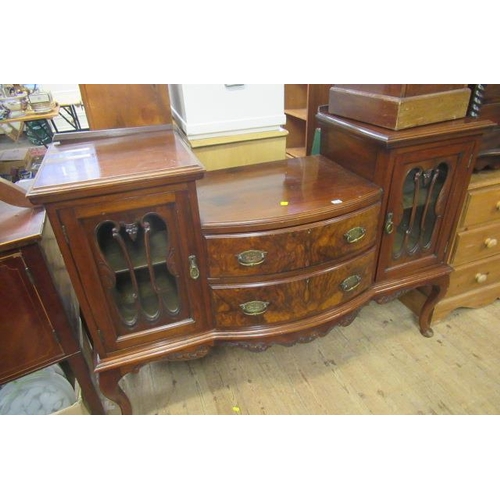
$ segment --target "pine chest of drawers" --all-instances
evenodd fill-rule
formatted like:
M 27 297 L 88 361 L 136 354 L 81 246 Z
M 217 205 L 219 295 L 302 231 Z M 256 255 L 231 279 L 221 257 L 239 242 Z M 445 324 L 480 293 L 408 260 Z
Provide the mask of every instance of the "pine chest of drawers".
M 461 307 L 483 307 L 500 297 L 500 170 L 483 170 L 472 175 L 468 190 L 462 210 L 457 231 L 453 241 L 449 262 L 453 269 L 450 278 L 450 284 L 446 295 L 436 306 L 433 315 L 432 322 L 443 320 L 451 311 Z M 412 301 L 419 305 L 419 296 L 410 297 L 409 305 L 413 310 Z

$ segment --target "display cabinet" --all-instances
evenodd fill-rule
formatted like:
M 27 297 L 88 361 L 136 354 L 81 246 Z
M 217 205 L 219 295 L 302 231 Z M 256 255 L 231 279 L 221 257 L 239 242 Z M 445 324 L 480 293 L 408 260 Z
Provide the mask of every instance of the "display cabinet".
M 376 275 L 376 286 L 380 293 L 380 301 L 386 300 L 388 296 L 396 297 L 410 289 L 426 285 L 433 289 L 423 307 L 429 313 L 419 315 L 422 334 L 431 335 L 430 320 L 433 307 L 447 290 L 451 268 L 446 264 L 451 242 L 473 168 L 474 162 L 483 133 L 494 124 L 488 120 L 477 120 L 467 118 L 395 131 L 329 114 L 324 107 L 317 116 L 321 129 L 321 154 L 381 186 L 384 192 L 380 247 Z
M 51 145 L 29 195 L 33 202 L 45 204 L 71 275 L 98 358 L 97 369 L 101 389 L 104 394 L 121 405 L 124 412 L 129 414 L 128 400 L 118 386 L 118 381 L 125 373 L 167 350 L 166 343 L 179 341 L 185 335 L 207 329 L 207 320 L 202 250 L 197 201 L 194 182 L 204 171 L 185 145 L 169 127 L 159 127 L 148 133 L 149 128 L 133 129 L 105 133 L 91 132 L 84 134 L 85 141 L 79 142 L 80 134 L 67 135 L 68 140 Z

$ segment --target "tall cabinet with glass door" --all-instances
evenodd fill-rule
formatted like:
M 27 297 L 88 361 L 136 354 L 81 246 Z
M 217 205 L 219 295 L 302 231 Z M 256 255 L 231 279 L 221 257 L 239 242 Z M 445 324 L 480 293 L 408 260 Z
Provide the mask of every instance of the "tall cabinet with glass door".
M 490 121 L 466 118 L 396 131 L 340 117 L 321 110 L 317 117 L 321 130 L 321 154 L 381 186 L 384 193 L 381 220 L 379 230 L 379 254 L 376 273 L 375 298 L 378 302 L 384 302 L 414 288 L 427 286 L 428 296 L 419 317 L 421 333 L 431 336 L 430 321 L 434 307 L 447 290 L 451 268 L 446 263 L 446 257 L 450 250 L 451 242 L 469 182 L 480 141 L 485 130 L 492 126 Z

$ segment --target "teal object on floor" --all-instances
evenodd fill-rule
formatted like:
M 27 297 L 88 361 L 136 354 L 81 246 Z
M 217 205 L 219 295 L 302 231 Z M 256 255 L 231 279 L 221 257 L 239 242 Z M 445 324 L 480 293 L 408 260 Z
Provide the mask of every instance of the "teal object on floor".
M 313 139 L 313 143 L 311 149 L 311 155 L 315 155 L 320 154 L 321 131 L 321 129 L 320 128 L 316 128 L 315 131 Z

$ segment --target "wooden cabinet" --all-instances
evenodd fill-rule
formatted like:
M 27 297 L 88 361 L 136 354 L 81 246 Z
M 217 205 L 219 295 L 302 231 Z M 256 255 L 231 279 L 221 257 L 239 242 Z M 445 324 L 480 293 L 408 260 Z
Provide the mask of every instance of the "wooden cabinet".
M 84 401 L 93 414 L 103 414 L 104 410 L 92 379 L 91 370 L 82 352 L 84 336 L 79 323 L 78 308 L 50 226 L 45 218 L 45 211 L 40 208 L 20 208 L 0 202 L 0 305 L 0 385 L 55 363 L 63 362 L 67 364 L 73 376 L 78 380 Z
M 79 84 L 80 91 L 90 129 L 94 130 L 167 124 L 172 122 L 168 84 Z
M 51 146 L 29 195 L 32 200 L 45 204 L 74 284 L 99 360 L 96 368 L 103 393 L 123 405 L 124 412 L 131 412 L 128 403 L 117 384 L 123 374 L 151 358 L 182 347 L 183 336 L 208 329 L 205 294 L 204 262 L 194 181 L 204 172 L 182 141 L 168 128 L 150 132 L 130 130 L 109 134 L 87 133 L 88 142 L 73 144 L 71 138 Z
M 376 274 L 376 286 L 384 293 L 392 289 L 396 296 L 412 288 L 426 284 L 433 288 L 428 297 L 436 303 L 446 292 L 451 268 L 446 264 L 459 214 L 459 209 L 464 199 L 478 149 L 483 132 L 492 126 L 491 121 L 464 119 L 395 131 L 335 116 L 323 110 L 317 115 L 321 128 L 321 154 L 381 186 L 384 191 L 380 249 Z M 430 316 L 426 314 L 420 316 L 422 333 L 429 331 Z M 425 307 L 432 310 L 428 302 Z
M 310 154 L 313 142 L 316 125 L 315 116 L 319 106 L 327 104 L 329 97 L 329 90 L 332 84 L 285 84 L 285 107 L 286 123 L 285 127 L 288 132 L 286 147 L 286 153 L 288 157 L 302 157 Z
M 98 356 L 97 371 L 102 392 L 119 405 L 123 413 L 132 413 L 130 402 L 119 385 L 120 377 L 145 363 L 159 359 L 182 360 L 205 356 L 216 344 L 225 343 L 260 351 L 274 344 L 290 345 L 310 341 L 327 333 L 333 326 L 350 324 L 361 307 L 373 300 L 382 303 L 416 287 L 429 286 L 431 291 L 419 313 L 420 332 L 428 337 L 431 313 L 448 286 L 450 267 L 444 262 L 457 215 L 455 209 L 463 200 L 479 138 L 490 122 L 471 120 L 401 132 L 382 130 L 319 113 L 322 154 L 206 172 L 175 131 L 167 126 L 81 134 L 50 146 L 28 198 L 45 204 L 74 284 Z

